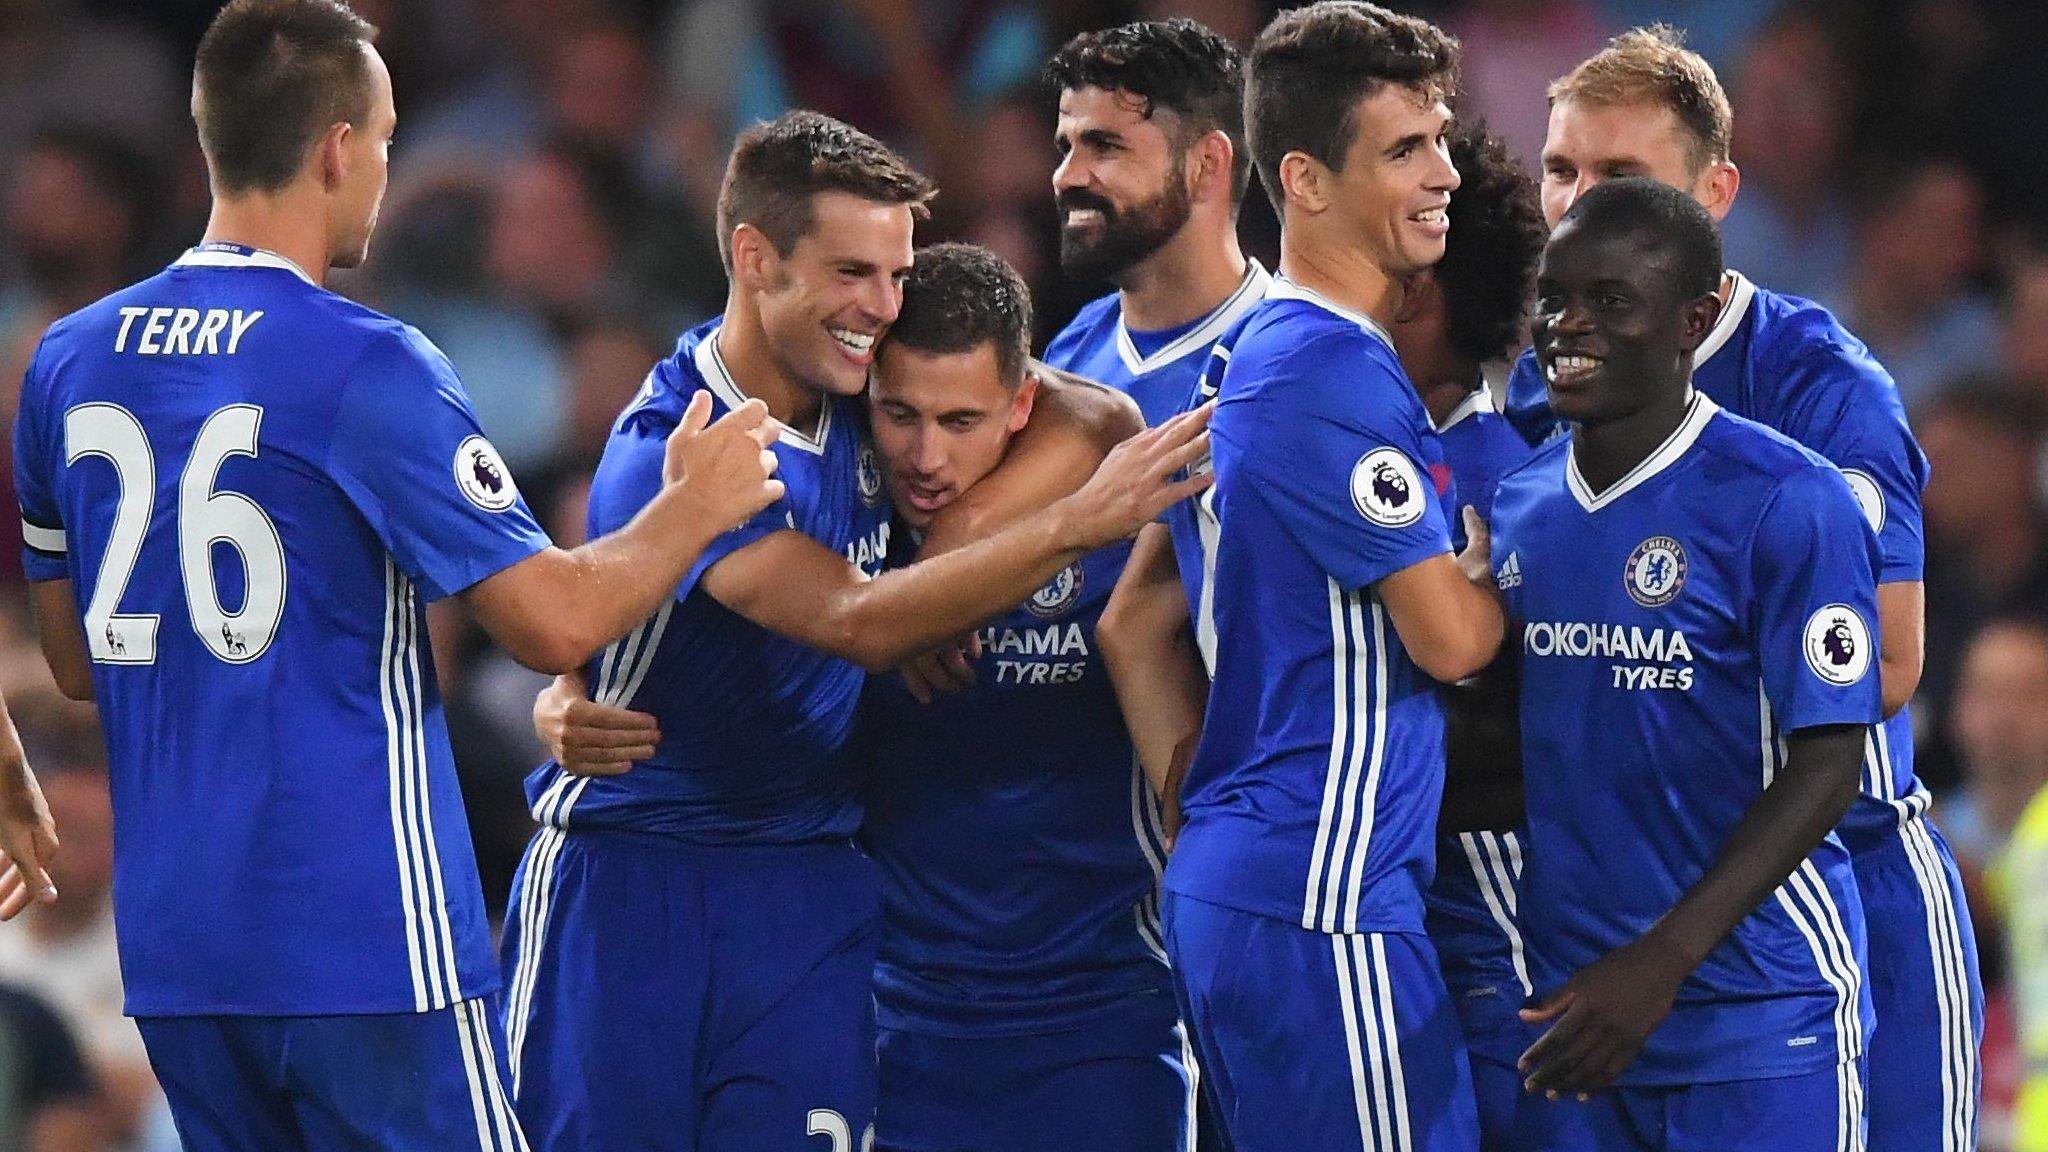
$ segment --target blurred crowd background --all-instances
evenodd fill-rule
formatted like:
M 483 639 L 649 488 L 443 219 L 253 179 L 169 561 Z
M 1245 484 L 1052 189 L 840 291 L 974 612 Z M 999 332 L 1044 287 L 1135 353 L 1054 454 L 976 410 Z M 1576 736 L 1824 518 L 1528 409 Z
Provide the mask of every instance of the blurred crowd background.
M 1050 188 L 1053 100 L 1035 81 L 1041 62 L 1071 33 L 1137 18 L 1186 14 L 1246 44 L 1278 5 L 1239 0 L 353 0 L 382 31 L 400 114 L 390 190 L 370 262 L 334 286 L 419 326 L 451 356 L 535 511 L 561 544 L 580 542 L 588 478 L 612 418 L 682 328 L 719 310 L 725 294 L 711 220 L 726 147 L 739 128 L 792 106 L 816 107 L 873 132 L 911 155 L 943 188 L 921 240 L 972 239 L 1002 252 L 1035 288 L 1042 340 L 1103 287 L 1060 279 Z M 1483 118 L 1535 169 L 1545 127 L 1544 87 L 1622 28 L 1655 19 L 1677 24 L 1720 71 L 1733 99 L 1741 194 L 1726 229 L 1730 264 L 1763 284 L 1825 302 L 1871 345 L 1896 376 L 1934 470 L 1926 497 L 1928 661 L 1916 708 L 1920 770 L 1966 871 L 1991 1002 L 1985 1147 L 2005 1147 L 2018 1075 L 2003 901 L 2029 884 L 2000 870 L 2020 810 L 2048 783 L 2048 69 L 2048 6 L 1965 0 L 1775 3 L 1770 0 L 1413 0 L 1396 4 L 1454 30 L 1467 49 L 1460 117 Z M 163 265 L 200 237 L 209 199 L 187 109 L 190 53 L 219 0 L 0 0 L 0 413 L 10 428 L 21 371 L 46 323 Z M 0 678 L 61 828 L 60 903 L 0 927 L 0 1147 L 48 1151 L 175 1148 L 133 1026 L 123 1020 L 109 909 L 110 835 L 103 753 L 91 709 L 59 700 L 36 652 L 19 588 L 0 588 Z M 541 757 L 527 718 L 540 679 L 497 653 L 455 607 L 434 613 L 435 653 L 489 899 L 500 909 L 528 832 L 519 780 Z M 1243 226 L 1248 249 L 1272 263 L 1277 231 L 1261 197 L 1250 197 Z M 13 516 L 0 517 L 0 548 L 19 544 Z

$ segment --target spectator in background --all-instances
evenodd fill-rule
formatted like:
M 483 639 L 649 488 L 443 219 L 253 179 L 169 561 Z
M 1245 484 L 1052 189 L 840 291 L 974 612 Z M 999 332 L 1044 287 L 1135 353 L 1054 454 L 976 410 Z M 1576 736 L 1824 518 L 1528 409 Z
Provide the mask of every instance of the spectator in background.
M 30 993 L 0 983 L 0 1148 L 21 1152 L 100 1152 L 108 1148 L 94 1081 L 74 1039 L 57 1014 Z
M 1885 170 L 1858 231 L 1861 250 L 1846 293 L 1847 321 L 1894 376 L 1909 407 L 1926 401 L 1952 379 L 1993 370 L 1998 340 L 1997 312 L 1976 283 L 1984 271 L 1985 235 L 1982 188 L 1975 174 L 1952 159 L 1928 159 Z
M 2048 407 L 2048 251 L 2036 249 L 2015 262 L 2009 275 L 2003 319 L 2003 359 L 2006 370 L 2012 375 L 2017 390 L 2038 407 Z M 2048 499 L 2048 487 L 2036 485 L 2044 499 Z
M 1731 95 L 1742 115 L 1736 120 L 1733 153 L 1742 175 L 1742 209 L 1723 221 L 1724 244 L 1729 265 L 1782 292 L 1841 310 L 1853 236 L 1853 218 L 1839 173 L 1854 90 L 1836 30 L 1808 11 L 1780 16 L 1761 29 L 1744 54 Z
M 1548 124 L 1548 110 L 1540 98 L 1551 80 L 1569 72 L 1580 62 L 1601 50 L 1609 34 L 1589 0 L 1473 0 L 1445 17 L 1444 26 L 1461 40 L 1463 49 L 1457 109 L 1462 120 L 1482 119 L 1506 142 L 1512 155 L 1533 170 L 1539 170 Z
M 132 1147 L 164 1105 L 137 1028 L 123 1013 L 123 987 L 115 938 L 111 895 L 113 816 L 99 734 L 88 712 L 34 696 L 17 696 L 13 704 L 30 733 L 43 792 L 63 845 L 54 873 L 63 894 L 54 904 L 34 904 L 15 921 L 0 926 L 0 980 L 31 991 L 49 1002 L 77 1038 L 98 1085 L 106 1132 L 117 1147 Z
M 1974 636 L 1965 654 L 1951 712 L 1951 733 L 1961 764 L 1961 785 L 1938 799 L 1938 817 L 1961 867 L 1981 940 L 1979 951 L 1989 975 L 1996 975 L 2004 956 L 1996 944 L 1998 917 L 1987 898 L 1986 878 L 2004 854 L 2023 809 L 2037 792 L 2048 786 L 2048 618 L 2011 617 L 1992 620 Z
M 149 250 L 147 231 L 161 192 L 156 176 L 144 155 L 107 133 L 78 128 L 43 129 L 9 165 L 5 210 L 9 283 L 0 300 L 0 331 L 17 340 L 29 329 L 36 337 L 50 322 L 126 284 L 143 273 Z
M 1938 396 L 1919 411 L 1914 423 L 1932 472 L 1923 503 L 1926 531 L 1927 653 L 1917 706 L 1930 721 L 1920 733 L 1920 775 L 1937 793 L 1959 780 L 1951 707 L 1966 644 L 1987 619 L 2009 615 L 2048 618 L 2048 534 L 2040 502 L 2032 496 L 2040 429 L 2030 407 L 2003 385 L 1971 381 Z

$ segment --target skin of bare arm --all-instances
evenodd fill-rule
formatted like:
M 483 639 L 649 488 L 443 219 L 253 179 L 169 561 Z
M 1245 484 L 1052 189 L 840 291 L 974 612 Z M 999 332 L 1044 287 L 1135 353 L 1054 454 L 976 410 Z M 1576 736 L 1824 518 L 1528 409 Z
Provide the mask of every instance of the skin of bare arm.
M 1888 720 L 1908 703 L 1917 689 L 1924 667 L 1925 611 L 1925 587 L 1920 581 L 1895 581 L 1877 585 L 1880 632 L 1880 673 L 1883 716 Z
M 1113 687 L 1147 779 L 1162 801 L 1162 815 L 1169 844 L 1180 826 L 1179 785 L 1202 729 L 1210 683 L 1196 646 L 1191 619 L 1168 528 L 1155 524 L 1142 531 L 1096 631 Z

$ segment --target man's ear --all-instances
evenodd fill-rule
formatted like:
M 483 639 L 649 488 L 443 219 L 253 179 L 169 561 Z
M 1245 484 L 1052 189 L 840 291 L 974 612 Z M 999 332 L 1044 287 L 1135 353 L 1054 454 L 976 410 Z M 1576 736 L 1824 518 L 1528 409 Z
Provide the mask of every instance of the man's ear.
M 1227 134 L 1219 130 L 1211 130 L 1203 135 L 1189 150 L 1189 157 L 1192 163 L 1189 179 L 1190 197 L 1198 202 L 1208 195 L 1220 195 L 1227 203 L 1232 191 L 1232 173 L 1235 150 Z
M 751 224 L 743 223 L 735 227 L 730 242 L 734 280 L 746 288 L 758 290 L 771 282 L 780 260 L 780 255 L 767 235 Z
M 1330 206 L 1330 172 L 1322 162 L 1304 152 L 1294 151 L 1288 153 L 1281 159 L 1278 170 L 1284 201 L 1312 215 L 1325 211 Z
M 340 186 L 347 176 L 350 161 L 347 152 L 347 145 L 355 129 L 346 120 L 332 125 L 321 135 L 314 150 L 314 157 L 318 165 L 323 188 L 331 192 Z
M 1740 171 L 1732 161 L 1721 161 L 1709 165 L 1696 185 L 1695 196 L 1717 223 L 1725 219 L 1735 200 L 1740 186 Z
M 1683 306 L 1682 318 L 1681 347 L 1688 353 L 1694 352 L 1704 341 L 1720 316 L 1722 303 L 1717 293 L 1706 293 L 1689 301 Z
M 1027 363 L 1022 382 L 1015 391 L 1007 420 L 1007 429 L 1013 433 L 1022 429 L 1028 421 L 1033 410 L 1039 385 L 1039 378 Z

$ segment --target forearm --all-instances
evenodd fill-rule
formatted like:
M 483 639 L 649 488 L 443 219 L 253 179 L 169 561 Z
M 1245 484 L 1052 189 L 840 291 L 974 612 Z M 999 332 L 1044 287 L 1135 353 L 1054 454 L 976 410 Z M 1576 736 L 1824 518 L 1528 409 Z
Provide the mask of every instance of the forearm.
M 558 674 L 573 670 L 653 613 L 670 596 L 712 538 L 702 524 L 679 514 L 681 494 L 665 490 L 624 527 L 572 550 L 548 549 L 477 585 L 465 597 L 486 629 L 515 659 L 539 671 Z
M 1182 626 L 1166 634 L 1149 637 L 1100 635 L 1103 658 L 1120 708 L 1142 768 L 1155 793 L 1171 803 L 1164 789 L 1176 750 L 1186 738 L 1201 731 L 1210 683 L 1195 647 L 1193 632 L 1183 618 Z
M 30 596 L 40 649 L 61 693 L 72 700 L 91 701 L 94 695 L 89 650 L 69 580 L 55 580 L 30 584 Z
M 1019 604 L 1084 553 L 1069 529 L 1065 502 L 1047 507 L 988 537 L 875 578 L 841 587 L 821 607 L 825 648 L 872 671 L 888 670 Z
M 1648 933 L 1685 960 L 1689 972 L 1796 870 L 1846 814 L 1858 791 L 1865 727 L 1845 725 L 1799 731 L 1788 740 L 1790 751 L 1785 764 L 1731 834 L 1711 868 Z

